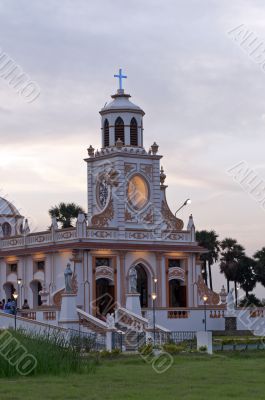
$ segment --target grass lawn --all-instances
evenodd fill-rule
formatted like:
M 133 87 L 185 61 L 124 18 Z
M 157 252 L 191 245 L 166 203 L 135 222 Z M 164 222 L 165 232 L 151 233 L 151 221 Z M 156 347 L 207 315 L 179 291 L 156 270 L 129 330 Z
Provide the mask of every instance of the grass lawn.
M 130 399 L 153 400 L 171 400 L 181 399 L 186 400 L 229 399 L 252 400 L 265 398 L 265 352 L 228 353 L 212 356 L 192 354 L 188 355 L 180 355 L 175 357 L 173 366 L 165 373 L 160 375 L 155 372 L 150 365 L 146 364 L 139 356 L 123 357 L 113 360 L 104 360 L 96 367 L 94 372 L 89 374 L 73 375 L 54 377 L 34 377 L 14 379 L 0 379 L 0 400 L 18 400 L 22 399 L 29 400 L 54 399 L 73 400 L 77 399 L 102 400 L 126 400 Z

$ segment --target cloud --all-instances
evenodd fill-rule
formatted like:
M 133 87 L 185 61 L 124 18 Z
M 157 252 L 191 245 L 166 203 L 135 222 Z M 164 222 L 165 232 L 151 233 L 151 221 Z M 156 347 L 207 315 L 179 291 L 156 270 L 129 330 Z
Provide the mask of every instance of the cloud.
M 67 198 L 85 204 L 86 190 L 86 169 L 83 161 L 88 146 L 100 147 L 100 118 L 98 111 L 115 91 L 117 84 L 112 75 L 122 66 L 129 77 L 124 86 L 133 97 L 132 101 L 142 106 L 146 113 L 144 120 L 144 141 L 147 149 L 156 139 L 164 156 L 162 160 L 167 176 L 169 202 L 173 207 L 189 195 L 193 200 L 192 209 L 200 227 L 209 226 L 227 235 L 234 232 L 250 251 L 261 245 L 261 234 L 264 224 L 263 214 L 241 190 L 226 173 L 227 169 L 241 160 L 246 160 L 251 166 L 260 168 L 259 174 L 264 174 L 264 101 L 265 74 L 227 35 L 228 30 L 244 22 L 255 31 L 261 40 L 265 39 L 264 19 L 265 15 L 264 5 L 259 0 L 249 3 L 236 0 L 232 2 L 212 0 L 198 1 L 152 0 L 114 1 L 89 2 L 82 0 L 58 2 L 54 1 L 22 0 L 18 3 L 3 0 L 0 5 L 0 45 L 41 88 L 40 98 L 29 105 L 0 78 L 0 144 L 0 186 L 44 227 L 48 224 L 47 210 L 50 205 Z M 253 224 L 251 232 L 247 229 L 251 219 Z

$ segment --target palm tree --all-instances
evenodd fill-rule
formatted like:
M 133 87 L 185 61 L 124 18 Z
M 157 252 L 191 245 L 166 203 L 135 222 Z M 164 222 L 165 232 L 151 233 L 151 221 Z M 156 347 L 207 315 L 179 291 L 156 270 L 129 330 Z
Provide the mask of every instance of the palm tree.
M 241 257 L 241 258 L 238 263 L 237 270 L 237 280 L 240 285 L 240 287 L 244 290 L 246 295 L 246 299 L 250 298 L 249 297 L 249 292 L 251 292 L 255 287 L 257 282 L 257 278 L 255 272 L 255 267 L 256 263 L 255 260 L 249 257 L 245 256 Z
M 259 251 L 257 251 L 254 255 L 254 259 L 256 260 L 255 271 L 257 279 L 257 281 L 261 283 L 264 287 L 265 285 L 265 247 L 264 247 Z
M 66 228 L 73 227 L 72 223 L 78 216 L 79 212 L 85 213 L 82 207 L 73 203 L 66 203 L 62 202 L 57 206 L 51 207 L 49 211 L 49 215 L 52 217 L 56 217 L 57 222 L 59 222 L 62 224 L 62 228 Z
M 224 274 L 226 278 L 227 282 L 227 291 L 230 292 L 230 281 L 233 281 L 235 290 L 236 303 L 237 305 L 237 287 L 236 285 L 238 277 L 238 265 L 239 261 L 245 254 L 245 249 L 241 245 L 237 243 L 237 240 L 231 238 L 227 238 L 222 241 L 220 245 L 222 250 L 221 255 L 220 272 Z
M 200 258 L 203 263 L 204 267 L 204 271 L 205 271 L 203 275 L 205 280 L 206 285 L 207 283 L 207 262 L 208 264 L 210 289 L 213 290 L 212 277 L 212 272 L 211 268 L 214 263 L 218 260 L 220 249 L 220 243 L 218 240 L 218 236 L 214 230 L 209 231 L 205 230 L 201 230 L 203 231 L 197 231 L 196 234 L 196 239 L 199 245 L 207 249 L 208 251 L 207 253 L 203 253 L 200 257 Z

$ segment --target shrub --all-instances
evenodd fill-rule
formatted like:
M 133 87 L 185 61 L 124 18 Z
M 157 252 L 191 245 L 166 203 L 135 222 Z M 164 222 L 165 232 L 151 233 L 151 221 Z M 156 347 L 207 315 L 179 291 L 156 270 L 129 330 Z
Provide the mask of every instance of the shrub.
M 183 350 L 184 352 L 186 348 L 185 345 L 179 344 L 179 345 L 172 343 L 168 343 L 163 346 L 163 350 L 168 353 L 172 354 L 176 354 L 182 352 Z
M 208 349 L 207 346 L 202 346 L 201 347 L 200 346 L 198 350 L 200 351 L 198 352 L 207 352 Z
M 104 350 L 99 353 L 100 355 L 100 357 L 105 358 L 112 358 L 117 357 L 121 354 L 121 350 L 119 349 L 113 349 L 112 351 L 106 350 Z
M 150 342 L 149 344 L 146 344 L 140 347 L 139 348 L 139 353 L 144 356 L 147 356 L 152 354 L 153 352 L 153 346 Z

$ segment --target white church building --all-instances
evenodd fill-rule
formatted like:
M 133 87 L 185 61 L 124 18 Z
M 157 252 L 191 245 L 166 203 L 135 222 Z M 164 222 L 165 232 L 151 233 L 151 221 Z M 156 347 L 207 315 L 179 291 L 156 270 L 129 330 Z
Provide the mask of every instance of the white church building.
M 107 314 L 122 309 L 124 325 L 138 322 L 143 328 L 151 320 L 155 308 L 155 318 L 161 329 L 177 331 L 204 329 L 204 311 L 207 307 L 208 329 L 224 330 L 224 319 L 226 296 L 211 292 L 204 283 L 201 273 L 200 253 L 206 251 L 196 243 L 194 222 L 192 215 L 185 223 L 169 209 L 166 197 L 167 187 L 165 173 L 161 165 L 162 156 L 156 143 L 145 149 L 143 130 L 144 111 L 132 102 L 121 86 L 109 102 L 100 110 L 102 144 L 100 149 L 95 149 L 90 144 L 85 162 L 87 169 L 87 213 L 78 216 L 75 228 L 60 229 L 53 217 L 50 230 L 31 233 L 28 222 L 8 200 L 0 198 L 0 298 L 10 298 L 18 292 L 18 307 L 27 299 L 30 307 L 21 314 L 26 318 L 57 323 L 61 320 L 62 325 L 78 323 L 90 330 L 103 329 L 106 323 Z M 64 272 L 69 262 L 73 273 L 73 291 L 76 298 L 77 318 L 59 317 L 65 292 L 65 281 Z M 130 287 L 130 272 L 133 267 L 137 273 L 136 290 L 133 294 Z

